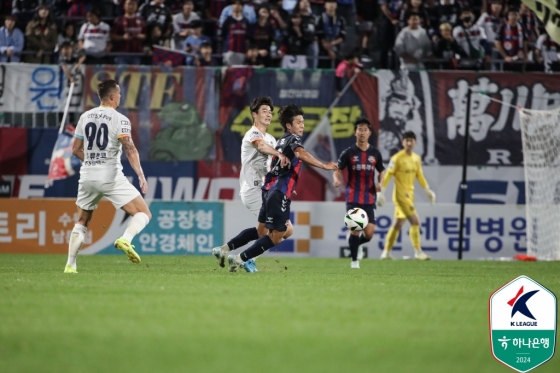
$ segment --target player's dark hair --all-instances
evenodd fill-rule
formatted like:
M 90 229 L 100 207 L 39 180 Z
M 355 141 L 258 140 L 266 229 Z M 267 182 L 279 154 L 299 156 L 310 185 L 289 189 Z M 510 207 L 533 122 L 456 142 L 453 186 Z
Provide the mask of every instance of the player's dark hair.
M 280 108 L 278 113 L 278 117 L 279 121 L 285 132 L 287 132 L 287 124 L 293 124 L 294 118 L 299 115 L 304 115 L 303 110 L 298 106 L 293 104 L 289 104 Z
M 404 141 L 405 138 L 406 139 L 410 139 L 417 140 L 416 135 L 413 131 L 408 131 L 404 132 L 402 136 Z
M 519 8 L 515 7 L 510 7 L 507 12 L 508 16 L 511 13 L 519 13 Z
M 107 99 L 110 94 L 116 89 L 118 85 L 118 81 L 111 79 L 107 79 L 109 80 L 104 80 L 99 82 L 97 92 L 100 99 L 101 100 Z
M 367 118 L 362 116 L 357 118 L 354 123 L 354 130 L 356 131 L 359 125 L 365 124 L 370 130 L 371 131 L 373 132 L 373 127 L 372 129 L 371 123 Z
M 252 101 L 250 105 L 250 110 L 251 112 L 258 113 L 259 108 L 263 105 L 268 105 L 273 113 L 274 109 L 271 97 L 267 96 L 262 96 L 254 99 Z

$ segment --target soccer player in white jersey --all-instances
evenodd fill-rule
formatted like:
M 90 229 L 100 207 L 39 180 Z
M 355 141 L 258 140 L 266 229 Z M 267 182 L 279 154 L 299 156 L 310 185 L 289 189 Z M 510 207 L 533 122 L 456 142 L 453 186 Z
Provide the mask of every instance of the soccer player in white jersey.
M 258 97 L 253 100 L 250 105 L 251 114 L 253 118 L 253 125 L 244 136 L 241 147 L 241 154 L 242 166 L 239 179 L 240 183 L 240 196 L 243 203 L 258 219 L 258 225 L 244 230 L 227 243 L 219 247 L 214 248 L 212 252 L 221 267 L 225 267 L 225 258 L 227 253 L 240 247 L 267 234 L 268 230 L 265 225 L 267 217 L 260 213 L 263 202 L 263 192 L 261 188 L 269 166 L 269 156 L 275 156 L 280 159 L 282 167 L 289 166 L 290 162 L 286 157 L 275 149 L 276 141 L 273 136 L 266 132 L 271 120 L 274 108 L 270 97 Z M 244 268 L 248 272 L 257 272 L 254 260 L 245 262 Z M 283 238 L 287 238 L 294 232 L 290 222 Z
M 132 167 L 138 176 L 141 190 L 145 194 L 149 188 L 143 173 L 138 153 L 131 138 L 131 123 L 127 117 L 117 112 L 121 97 L 119 84 L 114 80 L 106 80 L 99 83 L 97 92 L 100 99 L 101 105 L 82 114 L 77 125 L 72 146 L 73 154 L 82 161 L 77 199 L 78 222 L 74 226 L 69 243 L 69 254 L 64 273 L 76 273 L 76 257 L 84 241 L 84 237 L 94 211 L 102 197 L 107 198 L 116 208 L 120 208 L 132 216 L 123 236 L 116 240 L 114 246 L 125 253 L 133 263 L 140 263 L 141 259 L 130 242 L 148 223 L 151 218 L 151 214 L 147 205 L 137 189 L 129 182 L 122 172 L 121 155 L 123 148 Z

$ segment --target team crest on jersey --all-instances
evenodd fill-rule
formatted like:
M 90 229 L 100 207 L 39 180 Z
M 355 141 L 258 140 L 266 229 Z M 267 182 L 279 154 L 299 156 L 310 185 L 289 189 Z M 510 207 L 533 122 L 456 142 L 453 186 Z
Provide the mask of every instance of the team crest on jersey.
M 374 163 L 375 159 L 375 157 L 373 156 L 369 156 L 368 158 L 368 162 L 373 163 Z

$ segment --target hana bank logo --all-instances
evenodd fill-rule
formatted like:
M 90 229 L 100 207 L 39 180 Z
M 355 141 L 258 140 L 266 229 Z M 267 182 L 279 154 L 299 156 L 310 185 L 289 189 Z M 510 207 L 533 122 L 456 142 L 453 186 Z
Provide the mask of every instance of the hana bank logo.
M 524 286 L 521 286 L 518 291 L 514 298 L 510 299 L 507 303 L 512 308 L 511 313 L 511 319 L 518 313 L 523 315 L 530 319 L 535 320 L 534 322 L 518 321 L 511 321 L 511 326 L 537 326 L 537 322 L 535 318 L 529 309 L 527 303 L 539 290 L 530 291 L 524 294 Z

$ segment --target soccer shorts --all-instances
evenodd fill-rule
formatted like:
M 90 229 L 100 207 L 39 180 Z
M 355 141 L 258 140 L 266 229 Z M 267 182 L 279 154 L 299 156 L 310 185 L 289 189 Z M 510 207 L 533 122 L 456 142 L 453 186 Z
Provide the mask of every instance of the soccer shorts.
M 366 213 L 368 217 L 369 223 L 376 224 L 376 222 L 374 210 L 374 205 L 372 204 L 362 204 L 348 203 L 347 201 L 346 205 L 346 209 L 347 211 L 354 208 L 359 208 L 363 209 Z
M 240 193 L 241 200 L 246 208 L 254 215 L 258 217 L 260 211 L 263 204 L 263 192 L 261 188 L 252 188 L 247 190 Z
M 259 214 L 259 222 L 261 222 L 261 214 L 266 215 L 265 225 L 267 229 L 281 232 L 285 232 L 287 229 L 287 224 L 290 218 L 290 208 L 291 200 L 287 198 L 285 194 L 276 190 L 266 192 L 266 203 L 263 203 L 263 208 Z
M 404 219 L 408 217 L 417 214 L 414 206 L 414 202 L 412 198 L 402 197 L 404 198 L 394 199 L 395 207 L 395 212 L 394 216 L 398 219 Z
M 128 181 L 124 175 L 120 175 L 113 180 L 79 180 L 78 194 L 76 202 L 77 206 L 84 210 L 95 210 L 97 207 L 101 198 L 105 197 L 118 209 L 119 209 L 140 195 L 139 191 Z

